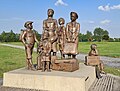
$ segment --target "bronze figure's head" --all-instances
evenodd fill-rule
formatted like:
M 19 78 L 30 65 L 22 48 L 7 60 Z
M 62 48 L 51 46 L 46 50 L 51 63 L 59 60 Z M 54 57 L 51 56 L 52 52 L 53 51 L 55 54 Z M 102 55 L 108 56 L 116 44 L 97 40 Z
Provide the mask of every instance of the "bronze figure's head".
M 47 12 L 49 17 L 53 17 L 54 11 L 53 9 L 48 9 L 48 11 Z
M 71 20 L 74 21 L 77 19 L 78 19 L 78 14 L 75 12 L 71 12 L 70 15 Z
M 59 25 L 65 24 L 65 20 L 63 18 L 59 18 L 58 23 L 59 21 Z
M 95 50 L 97 47 L 97 45 L 95 44 L 93 44 L 89 47 L 91 47 L 91 50 Z
M 24 27 L 28 29 L 32 29 L 33 27 L 32 23 L 34 22 L 30 21 L 27 21 L 26 23 L 25 21 Z
M 43 40 L 45 40 L 49 38 L 49 33 L 48 32 L 44 32 L 43 35 Z

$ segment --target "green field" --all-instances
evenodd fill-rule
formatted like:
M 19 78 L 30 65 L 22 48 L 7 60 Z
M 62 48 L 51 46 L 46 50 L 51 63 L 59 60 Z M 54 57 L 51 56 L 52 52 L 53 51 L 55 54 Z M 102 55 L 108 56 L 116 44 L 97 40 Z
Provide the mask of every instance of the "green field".
M 99 55 L 106 56 L 115 57 L 119 57 L 120 59 L 120 42 L 79 42 L 79 48 L 78 48 L 80 53 L 88 53 L 90 50 L 90 45 L 94 43 L 97 44 L 98 49 L 99 53 Z M 10 42 L 9 44 L 19 45 L 23 46 L 24 45 L 20 42 Z M 36 48 L 36 45 L 35 46 Z
M 26 61 L 26 59 L 24 50 L 20 49 L 10 48 L 12 47 L 1 46 L 0 44 L 0 77 L 2 77 L 4 72 L 5 72 L 15 69 L 23 67 L 25 67 L 26 63 L 25 59 Z M 33 60 L 36 61 L 37 54 L 35 53 L 33 53 Z
M 0 45 L 0 77 L 2 77 L 4 72 L 5 72 L 15 69 L 23 67 L 26 65 L 25 56 L 25 51 L 21 49 L 17 49 L 9 47 L 3 46 Z M 120 42 L 95 42 L 98 46 L 98 48 L 101 56 L 102 55 L 117 57 L 120 57 Z M 83 53 L 88 53 L 90 49 L 89 46 L 93 43 L 80 42 L 79 45 L 79 51 Z M 110 73 L 115 75 L 120 76 L 120 68 L 116 69 L 118 68 L 105 67 L 105 72 Z M 20 45 L 24 45 L 20 42 L 13 42 L 11 43 L 8 44 Z M 36 63 L 36 59 L 37 55 L 36 53 L 33 53 L 33 57 L 34 63 Z
M 95 43 L 96 45 L 97 43 L 97 48 L 99 52 L 99 55 L 106 56 L 115 57 L 119 57 L 120 59 L 120 42 L 80 42 L 79 44 L 79 48 L 78 48 L 80 53 L 88 53 L 90 50 L 90 45 Z

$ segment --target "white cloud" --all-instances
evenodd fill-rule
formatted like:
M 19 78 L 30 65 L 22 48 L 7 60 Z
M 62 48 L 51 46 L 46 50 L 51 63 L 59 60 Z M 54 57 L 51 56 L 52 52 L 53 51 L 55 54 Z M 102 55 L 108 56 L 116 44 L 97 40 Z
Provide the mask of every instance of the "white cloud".
M 106 19 L 106 20 L 101 21 L 100 23 L 106 25 L 104 24 L 108 24 L 112 21 Z
M 67 6 L 69 5 L 65 3 L 61 0 L 57 0 L 55 4 L 57 6 L 61 5 L 66 6 Z
M 120 3 L 119 5 L 115 5 L 110 8 L 112 9 L 120 9 Z
M 96 23 L 93 21 L 88 21 L 88 23 L 92 24 Z
M 120 9 L 120 3 L 119 5 L 115 5 L 111 6 L 108 4 L 106 6 L 102 6 L 102 5 L 98 7 L 98 10 L 107 11 L 118 9 Z
M 100 6 L 99 5 L 98 10 L 106 11 L 110 11 L 110 7 L 109 4 L 105 6 Z

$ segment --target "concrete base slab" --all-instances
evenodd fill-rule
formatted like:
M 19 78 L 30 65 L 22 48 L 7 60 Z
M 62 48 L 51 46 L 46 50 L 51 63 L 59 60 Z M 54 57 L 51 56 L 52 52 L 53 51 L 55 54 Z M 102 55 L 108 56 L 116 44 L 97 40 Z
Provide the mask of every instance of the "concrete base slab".
M 51 91 L 88 91 L 89 88 L 94 81 L 96 77 L 95 72 L 95 68 L 93 67 L 83 65 L 85 64 L 80 64 L 80 69 L 76 71 L 72 72 L 66 72 L 56 71 L 48 72 L 34 71 L 28 70 L 24 68 L 19 69 L 4 73 L 3 84 L 3 86 L 11 87 L 26 88 L 33 89 L 37 89 Z

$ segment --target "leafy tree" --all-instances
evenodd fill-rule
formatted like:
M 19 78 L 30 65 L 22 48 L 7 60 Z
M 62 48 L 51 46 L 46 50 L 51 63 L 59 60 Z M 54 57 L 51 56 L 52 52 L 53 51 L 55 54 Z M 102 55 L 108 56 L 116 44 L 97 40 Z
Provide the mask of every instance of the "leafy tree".
M 107 35 L 103 35 L 102 39 L 108 41 L 109 40 L 109 36 Z
M 93 31 L 94 35 L 94 38 L 98 41 L 102 41 L 104 34 L 105 36 L 109 35 L 108 31 L 107 30 L 103 30 L 103 29 L 99 27 L 100 28 L 95 28 L 94 33 Z
M 40 35 L 36 30 L 32 30 L 35 32 L 36 36 L 36 37 L 39 41 L 41 37 L 41 33 Z
M 119 38 L 114 38 L 115 42 L 119 42 Z
M 87 42 L 88 40 L 87 36 L 85 34 L 81 34 L 80 32 L 79 37 L 79 41 L 83 42 Z
M 9 34 L 9 38 L 10 36 L 9 41 L 12 42 L 16 41 L 16 37 L 15 33 L 11 30 Z
M 86 36 L 88 40 L 88 41 L 92 41 L 92 35 L 93 37 L 92 32 L 88 31 L 86 32 Z
M 109 42 L 114 42 L 114 39 L 113 38 L 109 38 Z

